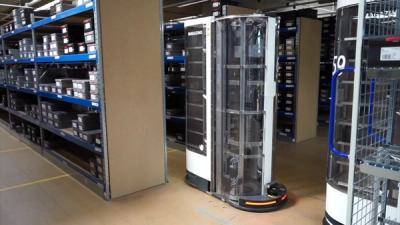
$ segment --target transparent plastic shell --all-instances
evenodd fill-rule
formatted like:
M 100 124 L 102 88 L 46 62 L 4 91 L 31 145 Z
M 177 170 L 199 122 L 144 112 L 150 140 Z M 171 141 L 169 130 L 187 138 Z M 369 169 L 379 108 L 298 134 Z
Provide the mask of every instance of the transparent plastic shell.
M 217 50 L 216 79 L 216 107 L 217 111 L 216 128 L 216 144 L 217 158 L 221 165 L 217 179 L 221 194 L 232 201 L 236 200 L 241 196 L 254 196 L 261 195 L 263 186 L 262 180 L 264 108 L 265 62 L 265 53 L 267 17 L 232 17 L 217 21 L 216 29 L 217 35 L 216 46 Z

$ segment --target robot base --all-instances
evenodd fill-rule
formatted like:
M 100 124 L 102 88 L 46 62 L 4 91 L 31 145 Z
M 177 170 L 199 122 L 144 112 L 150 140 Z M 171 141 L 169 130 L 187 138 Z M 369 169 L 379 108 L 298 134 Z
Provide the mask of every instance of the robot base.
M 343 225 L 343 224 L 337 221 L 330 216 L 326 213 L 325 214 L 325 218 L 323 219 L 323 223 L 321 224 L 326 225 Z
M 228 201 L 230 205 L 238 209 L 251 212 L 269 212 L 278 210 L 282 208 L 287 203 L 288 199 L 287 189 L 284 185 L 276 183 L 272 183 L 268 185 L 267 192 L 268 194 L 265 196 L 244 196 L 240 197 L 236 202 L 232 200 Z

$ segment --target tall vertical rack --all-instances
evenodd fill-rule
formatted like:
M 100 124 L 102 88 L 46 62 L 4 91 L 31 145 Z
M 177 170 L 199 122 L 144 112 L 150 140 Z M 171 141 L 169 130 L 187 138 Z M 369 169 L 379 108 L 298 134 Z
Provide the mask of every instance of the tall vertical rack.
M 279 57 L 278 74 L 278 113 L 277 130 L 278 139 L 291 142 L 300 142 L 312 138 L 316 136 L 317 123 L 319 70 L 320 54 L 319 46 L 320 40 L 314 36 L 315 32 L 320 33 L 321 27 L 321 23 L 319 20 L 310 18 L 293 16 L 293 14 L 283 14 L 281 18 L 280 32 L 278 52 Z
M 165 59 L 165 74 L 166 118 L 167 140 L 171 146 L 176 146 L 185 145 L 186 114 L 185 103 L 186 96 L 185 77 L 185 64 L 186 58 L 184 52 L 184 23 L 169 23 L 164 25 Z
M 15 30 L 9 22 L 0 35 L 2 53 L 0 61 L 0 69 L 4 68 L 6 79 L 0 74 L 0 122 L 11 133 L 70 174 L 93 191 L 106 199 L 113 199 L 161 184 L 166 183 L 165 144 L 163 102 L 162 67 L 163 59 L 160 54 L 163 49 L 160 36 L 161 20 L 159 12 L 161 2 L 153 1 L 139 8 L 131 7 L 134 2 L 130 0 L 122 0 L 118 5 L 110 1 L 82 0 L 72 4 L 55 2 L 59 7 L 52 6 L 52 10 L 36 21 L 35 13 L 22 11 L 25 24 L 19 24 Z M 138 34 L 137 29 L 143 27 L 143 20 L 148 26 Z M 14 25 L 22 19 L 14 18 Z M 160 59 L 155 59 L 154 55 L 160 55 Z M 28 24 L 25 20 L 31 18 Z M 75 32 L 81 35 L 71 35 Z
M 322 23 L 321 44 L 321 53 L 320 72 L 319 97 L 318 118 L 318 122 L 320 125 L 329 124 L 330 99 L 329 98 L 331 90 L 331 82 L 333 69 L 334 51 L 335 31 L 336 17 L 329 16 L 331 17 L 325 17 L 321 19 Z
M 51 56 L 43 53 L 41 37 L 53 33 L 62 34 L 60 25 L 64 24 L 74 26 L 80 25 L 83 29 L 85 18 L 96 22 L 96 1 L 83 1 L 80 5 L 36 21 L 35 14 L 30 14 L 32 23 L 7 32 L 3 29 L 0 37 L 2 45 L 1 67 L 6 79 L 0 83 L 0 93 L 2 98 L 0 106 L 0 121 L 14 134 L 21 140 L 58 165 L 70 172 L 72 176 L 100 195 L 105 196 L 106 189 L 104 155 L 102 140 L 102 130 L 104 126 L 98 119 L 93 129 L 81 128 L 82 135 L 73 132 L 72 118 L 76 118 L 77 114 L 89 113 L 103 116 L 100 106 L 101 98 L 92 100 L 88 97 L 80 98 L 67 93 L 63 90 L 57 93 L 55 85 L 55 78 L 64 78 L 60 74 L 64 67 L 73 72 L 79 70 L 74 68 L 79 68 L 86 72 L 82 79 L 90 80 L 87 72 L 94 69 L 99 65 L 98 54 L 99 43 L 95 40 L 92 45 L 94 49 L 80 53 L 75 48 L 72 53 L 65 54 L 58 49 L 58 53 Z M 96 88 L 101 87 L 102 78 L 100 72 L 94 77 Z M 93 38 L 98 36 L 97 29 L 97 23 L 93 22 L 91 29 L 94 33 Z M 50 87 L 44 88 L 45 83 L 54 83 L 52 91 Z M 50 70 L 58 71 L 56 75 L 48 74 Z M 72 73 L 71 78 L 78 79 L 77 75 Z M 53 119 L 51 124 L 49 118 L 50 112 Z M 47 108 L 51 103 L 52 111 Z M 70 119 L 61 119 L 64 117 L 71 117 Z M 22 46 L 23 40 L 27 42 Z

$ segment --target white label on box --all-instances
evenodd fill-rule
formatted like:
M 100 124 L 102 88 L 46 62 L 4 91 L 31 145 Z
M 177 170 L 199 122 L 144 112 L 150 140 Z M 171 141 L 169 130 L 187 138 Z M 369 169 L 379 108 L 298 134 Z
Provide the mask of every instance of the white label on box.
M 64 44 L 68 44 L 69 43 L 69 39 L 67 37 L 63 39 L 63 42 Z
M 85 51 L 85 47 L 84 46 L 80 46 L 79 49 L 80 52 L 84 52 Z
M 91 85 L 90 86 L 90 90 L 92 91 L 96 91 L 97 89 L 97 85 L 93 85 L 95 84 Z
M 91 29 L 91 23 L 85 23 L 84 28 L 87 30 Z
M 69 52 L 68 48 L 65 48 L 64 50 L 64 54 L 68 54 Z
M 90 82 L 91 81 L 97 81 L 96 78 L 96 76 L 94 75 L 89 75 Z
M 96 46 L 94 45 L 90 45 L 92 46 L 89 46 L 88 52 L 96 52 Z
M 79 83 L 78 82 L 77 87 L 78 89 L 82 89 L 83 87 L 83 85 Z
M 59 87 L 61 87 L 61 82 L 56 82 L 56 86 Z
M 71 90 L 67 90 L 67 95 L 71 96 L 72 95 L 72 91 Z
M 381 48 L 380 59 L 382 61 L 399 61 L 400 59 L 400 47 L 383 47 Z
M 81 117 L 77 119 L 79 120 L 77 121 L 82 122 L 82 118 Z
M 72 53 L 74 52 L 74 48 L 73 47 L 69 47 L 69 52 Z
M 93 35 L 87 35 L 87 41 L 92 41 L 93 39 Z
M 77 83 L 73 83 L 73 88 L 76 89 L 77 87 Z
M 62 31 L 62 33 L 67 33 L 67 28 L 63 28 Z
M 50 43 L 50 48 L 53 49 L 57 48 L 57 44 L 56 43 L 52 43 L 51 45 Z

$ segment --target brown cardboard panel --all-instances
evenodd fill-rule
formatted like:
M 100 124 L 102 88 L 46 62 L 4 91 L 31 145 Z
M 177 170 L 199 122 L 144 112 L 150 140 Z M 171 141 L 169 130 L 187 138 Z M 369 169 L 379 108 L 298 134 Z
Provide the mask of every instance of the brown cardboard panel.
M 321 23 L 319 20 L 306 18 L 300 18 L 300 35 L 299 66 L 299 71 L 297 88 L 297 94 L 298 98 L 297 103 L 297 115 L 296 138 L 296 142 L 301 142 L 316 137 L 317 133 L 318 105 L 319 74 L 320 66 L 320 54 L 321 32 Z
M 112 199 L 118 197 L 142 190 L 157 185 L 165 183 L 165 173 L 164 162 L 165 156 L 163 107 L 162 64 L 161 60 L 160 5 L 160 0 L 115 0 L 111 1 L 100 1 L 101 26 L 102 34 L 102 45 L 105 91 L 105 100 L 108 142 L 110 179 Z

